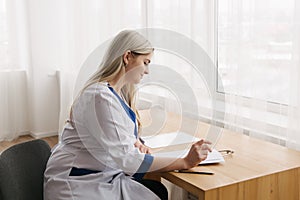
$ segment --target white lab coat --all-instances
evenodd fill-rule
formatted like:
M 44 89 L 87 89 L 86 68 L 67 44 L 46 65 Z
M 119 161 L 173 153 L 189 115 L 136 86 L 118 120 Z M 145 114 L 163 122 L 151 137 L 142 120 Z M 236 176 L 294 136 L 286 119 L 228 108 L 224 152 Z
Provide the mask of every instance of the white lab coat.
M 147 171 L 152 163 L 153 159 L 151 155 L 140 153 L 138 149 L 133 146 L 137 139 L 134 133 L 135 125 L 126 112 L 117 96 L 108 88 L 107 83 L 98 83 L 90 86 L 85 90 L 75 103 L 73 107 L 73 116 L 75 124 L 75 129 L 68 122 L 65 126 L 62 135 L 62 139 L 57 146 L 53 149 L 44 174 L 44 198 L 47 200 L 99 200 L 104 199 L 117 200 L 138 200 L 143 199 L 147 200 L 158 199 L 160 198 L 143 185 L 132 179 L 132 176 L 137 172 L 142 172 Z M 81 168 L 98 171 L 100 172 L 79 176 L 69 176 L 72 167 Z

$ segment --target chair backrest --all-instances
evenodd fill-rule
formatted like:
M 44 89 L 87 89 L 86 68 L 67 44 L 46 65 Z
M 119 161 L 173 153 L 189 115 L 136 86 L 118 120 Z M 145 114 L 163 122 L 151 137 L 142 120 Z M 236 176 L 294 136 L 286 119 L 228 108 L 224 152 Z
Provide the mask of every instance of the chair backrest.
M 51 152 L 49 145 L 44 141 L 40 139 L 31 141 L 18 144 L 11 147 L 5 150 L 0 156 L 0 200 L 43 200 L 43 185 L 44 173 L 46 166 L 48 160 Z

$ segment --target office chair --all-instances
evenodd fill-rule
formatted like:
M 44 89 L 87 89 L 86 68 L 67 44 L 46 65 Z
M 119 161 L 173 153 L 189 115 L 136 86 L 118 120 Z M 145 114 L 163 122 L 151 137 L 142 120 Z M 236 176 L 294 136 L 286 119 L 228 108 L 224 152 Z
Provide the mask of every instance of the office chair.
M 43 200 L 43 181 L 45 168 L 50 155 L 50 148 L 48 144 L 44 141 L 39 139 L 31 141 L 17 144 L 5 150 L 0 156 L 0 200 Z

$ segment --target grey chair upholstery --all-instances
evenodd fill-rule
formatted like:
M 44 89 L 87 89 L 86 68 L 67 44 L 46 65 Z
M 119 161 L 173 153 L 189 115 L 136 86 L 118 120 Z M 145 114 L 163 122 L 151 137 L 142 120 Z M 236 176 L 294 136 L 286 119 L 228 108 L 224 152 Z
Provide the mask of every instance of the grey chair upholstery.
M 34 140 L 27 142 L 17 144 L 5 150 L 0 156 L 0 200 L 43 200 L 43 181 L 45 168 L 50 155 L 50 147 L 45 141 L 41 140 Z

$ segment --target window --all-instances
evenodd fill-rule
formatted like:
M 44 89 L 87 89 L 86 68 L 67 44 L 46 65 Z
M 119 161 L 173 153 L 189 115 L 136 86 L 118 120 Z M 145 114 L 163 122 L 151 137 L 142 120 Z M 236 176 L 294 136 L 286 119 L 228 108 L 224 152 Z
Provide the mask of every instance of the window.
M 225 93 L 227 93 L 272 102 L 283 104 L 288 104 L 290 93 L 290 77 L 293 55 L 293 40 L 295 36 L 293 17 L 294 17 L 294 0 L 288 0 L 284 1 L 276 0 L 219 0 L 218 5 L 217 25 L 218 31 L 218 68 L 223 84 Z

